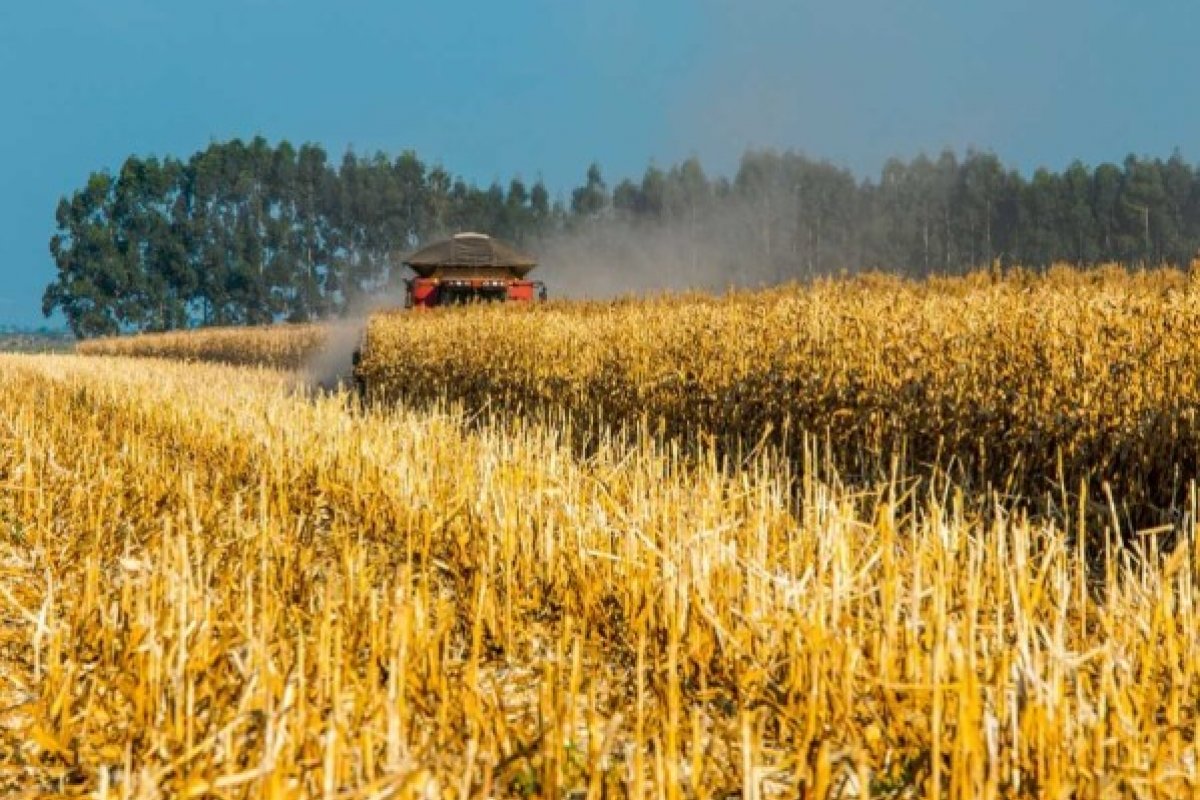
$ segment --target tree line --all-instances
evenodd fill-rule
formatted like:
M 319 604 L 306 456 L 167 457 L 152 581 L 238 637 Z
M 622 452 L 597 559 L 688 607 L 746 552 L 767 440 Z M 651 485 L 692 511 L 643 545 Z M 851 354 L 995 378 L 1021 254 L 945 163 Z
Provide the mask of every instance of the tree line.
M 401 255 L 422 243 L 458 230 L 479 230 L 527 246 L 584 232 L 675 231 L 697 243 L 691 258 L 722 258 L 729 282 L 736 283 L 741 272 L 775 280 L 802 279 L 842 270 L 881 269 L 917 275 L 1009 263 L 1037 268 L 1059 261 L 1085 265 L 1114 261 L 1187 265 L 1200 247 L 1200 171 L 1176 152 L 1168 159 L 1129 157 L 1121 165 L 1073 163 L 1060 173 L 1041 168 L 1027 178 L 986 151 L 887 161 L 877 178 L 860 179 L 844 168 L 794 152 L 749 151 L 732 178 L 708 176 L 695 157 L 666 168 L 650 165 L 639 180 L 626 179 L 609 188 L 598 165 L 588 167 L 582 184 L 555 202 L 541 180 L 529 185 L 518 178 L 480 188 L 413 154 L 359 156 L 350 150 L 335 164 L 320 145 L 255 140 L 214 142 L 186 160 L 129 157 L 116 175 L 95 171 L 81 188 L 59 202 L 50 247 L 58 273 L 44 294 L 44 313 L 62 312 L 77 337 L 185 327 L 314 320 L 344 314 L 368 294 L 398 289 Z

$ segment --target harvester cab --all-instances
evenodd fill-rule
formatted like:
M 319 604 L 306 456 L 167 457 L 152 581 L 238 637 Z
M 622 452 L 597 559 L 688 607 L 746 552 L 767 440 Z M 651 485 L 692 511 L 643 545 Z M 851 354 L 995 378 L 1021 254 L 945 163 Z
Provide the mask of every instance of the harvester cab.
M 537 264 L 536 260 L 485 234 L 466 232 L 432 244 L 412 254 L 404 262 L 417 276 L 406 280 L 406 307 L 421 308 L 477 302 L 526 302 L 546 299 L 546 288 L 542 282 L 528 280 L 526 276 Z

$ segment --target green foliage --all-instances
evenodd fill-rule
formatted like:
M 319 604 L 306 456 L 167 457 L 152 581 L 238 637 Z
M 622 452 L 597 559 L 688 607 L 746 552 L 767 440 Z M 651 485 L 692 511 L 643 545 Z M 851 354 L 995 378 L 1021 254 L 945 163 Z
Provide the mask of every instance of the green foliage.
M 85 187 L 60 202 L 50 248 L 59 272 L 42 299 L 46 315 L 61 309 L 75 335 L 84 338 L 130 331 L 161 331 L 203 325 L 231 325 L 320 319 L 342 314 L 363 296 L 394 283 L 398 255 L 426 239 L 469 226 L 521 242 L 554 223 L 546 188 L 539 182 L 530 189 L 513 179 L 507 194 L 496 185 L 484 191 L 452 179 L 440 166 L 430 169 L 410 151 L 392 159 L 381 153 L 366 158 L 348 151 L 335 167 L 319 145 L 270 144 L 260 137 L 250 141 L 216 142 L 187 160 L 129 157 L 116 175 L 92 173 Z
M 757 273 L 779 281 L 866 268 L 915 274 L 952 273 L 1000 262 L 1039 268 L 1061 260 L 1083 266 L 1111 262 L 1187 265 L 1200 247 L 1200 175 L 1176 152 L 1168 160 L 1128 157 L 1122 165 L 1072 163 L 1062 174 L 1039 168 L 1029 179 L 1003 166 L 994 154 L 977 152 L 887 161 L 877 180 L 859 180 L 846 169 L 793 152 L 749 151 L 731 181 L 710 178 L 695 157 L 664 169 L 651 164 L 640 180 L 621 179 L 610 192 L 597 163 L 589 165 L 584 184 L 570 192 L 569 210 L 553 203 L 541 180 L 529 186 L 519 178 L 479 189 L 412 154 L 363 156 L 348 151 L 335 166 L 320 145 L 271 144 L 261 138 L 214 143 L 186 160 L 129 157 L 116 176 L 94 172 L 83 188 L 60 201 L 50 248 L 59 272 L 44 294 L 44 312 L 63 311 L 75 335 L 89 337 L 120 332 L 321 319 L 343 313 L 363 296 L 396 285 L 400 254 L 431 238 L 469 228 L 524 244 L 561 232 L 587 228 L 603 233 L 607 225 L 669 230 L 692 239 L 694 255 L 717 241 L 736 254 L 725 258 L 732 282 L 745 262 L 766 268 Z
M 573 215 L 580 218 L 594 218 L 603 212 L 609 204 L 609 195 L 598 164 L 592 162 L 587 171 L 586 182 L 584 186 L 576 189 L 572 192 L 571 207 Z

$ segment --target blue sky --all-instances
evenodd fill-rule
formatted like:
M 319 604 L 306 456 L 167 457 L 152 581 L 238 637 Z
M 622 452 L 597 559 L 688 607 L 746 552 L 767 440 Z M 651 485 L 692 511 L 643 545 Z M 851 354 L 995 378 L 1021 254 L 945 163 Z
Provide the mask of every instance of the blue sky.
M 888 156 L 977 146 L 1022 169 L 1121 159 L 1129 152 L 1165 157 L 1178 146 L 1189 159 L 1200 160 L 1200 4 L 1178 0 L 1007 0 L 788 2 L 781 0 L 524 0 L 424 3 L 334 0 L 62 0 L 54 3 L 3 3 L 0 19 L 0 322 L 40 323 L 40 294 L 54 273 L 47 247 L 57 198 L 82 185 L 91 170 L 116 168 L 128 154 L 186 156 L 215 139 L 253 136 L 323 143 L 335 156 L 350 145 L 359 151 L 415 149 L 421 157 L 477 182 L 543 177 L 556 195 L 580 182 L 588 162 L 598 160 L 610 182 L 695 154 L 710 171 L 730 174 L 746 147 L 794 148 L 873 175 Z

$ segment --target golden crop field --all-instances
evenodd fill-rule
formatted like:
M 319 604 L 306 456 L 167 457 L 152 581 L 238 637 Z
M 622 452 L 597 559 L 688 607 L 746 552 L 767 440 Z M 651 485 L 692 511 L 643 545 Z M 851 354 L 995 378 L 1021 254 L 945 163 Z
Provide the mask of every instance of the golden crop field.
M 77 352 L 88 355 L 147 357 L 194 361 L 207 361 L 239 365 L 260 365 L 284 369 L 299 369 L 324 346 L 328 333 L 328 326 L 320 324 L 295 324 L 272 326 L 208 328 L 191 331 L 176 331 L 128 336 L 119 336 L 81 341 L 76 347 Z
M 1043 277 L 1020 271 L 998 280 L 987 274 L 919 282 L 872 276 L 721 298 L 685 297 L 653 301 L 489 308 L 384 313 L 371 318 L 362 369 L 374 395 L 387 401 L 426 402 L 455 397 L 473 408 L 526 412 L 542 408 L 569 412 L 578 424 L 623 425 L 644 423 L 671 436 L 712 435 L 728 453 L 751 449 L 765 439 L 799 455 L 805 431 L 829 438 L 845 478 L 870 481 L 889 476 L 897 457 L 908 472 L 945 471 L 965 486 L 1030 497 L 1053 496 L 1042 507 L 1071 505 L 1060 494 L 1087 484 L 1090 497 L 1107 506 L 1107 483 L 1129 524 L 1159 524 L 1181 508 L 1189 479 L 1200 471 L 1200 282 L 1177 270 L 1128 273 L 1115 267 L 1087 273 L 1059 267 Z
M 364 371 L 380 402 L 364 404 L 345 392 L 313 393 L 298 372 L 95 356 L 0 356 L 0 792 L 16 796 L 426 798 L 828 798 L 1175 797 L 1200 795 L 1200 562 L 1195 475 L 1192 279 L 1183 273 L 1113 271 L 908 283 L 875 277 L 731 297 L 452 310 L 372 319 Z M 1156 495 L 1165 474 L 1177 485 L 1170 524 L 1128 536 L 1121 509 Z M 1112 473 L 1105 515 L 1066 482 L 1088 479 L 1088 457 Z M 944 432 L 940 470 L 922 463 L 930 425 Z M 1047 485 L 1054 502 L 1033 502 L 1024 485 Z M 1007 473 L 1010 483 L 985 492 L 980 479 Z M 270 334 L 247 333 L 248 353 Z

